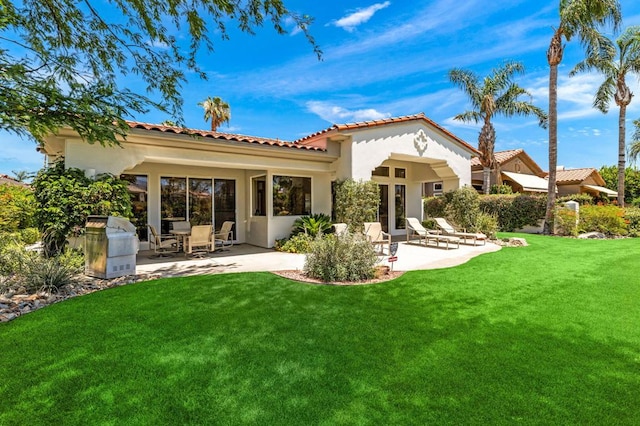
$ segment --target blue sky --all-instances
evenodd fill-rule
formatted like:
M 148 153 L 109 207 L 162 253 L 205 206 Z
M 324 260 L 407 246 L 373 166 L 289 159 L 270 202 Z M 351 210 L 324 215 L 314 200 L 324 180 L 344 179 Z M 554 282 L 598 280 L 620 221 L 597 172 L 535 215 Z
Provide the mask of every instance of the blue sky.
M 185 121 L 189 127 L 207 129 L 202 110 L 197 104 L 207 96 L 220 96 L 231 105 L 232 120 L 219 131 L 294 140 L 337 123 L 360 121 L 422 112 L 475 147 L 480 126 L 456 122 L 452 117 L 470 107 L 464 95 L 448 81 L 447 72 L 454 67 L 469 69 L 484 77 L 505 60 L 522 61 L 527 72 L 516 81 L 531 92 L 536 105 L 546 110 L 548 106 L 548 70 L 546 50 L 558 18 L 558 1 L 525 1 L 495 2 L 464 0 L 452 4 L 449 0 L 379 1 L 352 0 L 315 2 L 290 0 L 285 2 L 291 10 L 311 15 L 316 19 L 310 30 L 324 53 L 322 61 L 318 61 L 306 39 L 289 24 L 290 33 L 281 37 L 266 25 L 253 36 L 231 30 L 228 41 L 215 39 L 215 52 L 200 54 L 199 63 L 209 76 L 208 81 L 200 81 L 193 75 L 183 88 Z M 585 74 L 569 78 L 568 73 L 582 57 L 582 50 L 577 39 L 567 44 L 563 61 L 559 70 L 559 147 L 558 164 L 567 167 L 598 167 L 617 163 L 617 109 L 614 104 L 607 116 L 592 108 L 593 95 L 601 80 L 598 74 Z M 544 170 L 548 168 L 548 132 L 537 126 L 536 119 L 508 119 L 497 117 L 494 123 L 497 133 L 496 150 L 523 148 Z M 44 162 L 31 141 L 23 141 L 12 135 L 0 134 L 0 174 L 11 174 L 12 170 L 36 171 Z M 640 1 L 622 0 L 623 26 L 640 25 Z M 628 109 L 628 134 L 633 119 L 640 118 L 640 89 L 637 76 L 629 76 L 628 81 L 636 96 Z M 157 123 L 170 118 L 158 111 L 129 119 Z M 129 88 L 144 91 L 134 80 L 127 80 Z

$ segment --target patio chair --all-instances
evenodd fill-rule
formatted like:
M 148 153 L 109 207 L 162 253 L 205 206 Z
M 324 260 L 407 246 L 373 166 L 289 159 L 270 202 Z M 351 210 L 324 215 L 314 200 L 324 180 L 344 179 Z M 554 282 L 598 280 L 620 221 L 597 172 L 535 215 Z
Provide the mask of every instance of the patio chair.
M 458 237 L 449 235 L 444 235 L 435 231 L 424 228 L 417 218 L 406 218 L 407 242 L 410 242 L 411 237 L 418 236 L 418 243 L 421 244 L 424 239 L 425 246 L 429 246 L 429 242 L 435 243 L 435 247 L 440 247 L 440 243 L 444 243 L 446 248 L 449 249 L 451 244 L 456 244 L 455 248 L 459 248 L 460 239 Z
M 375 247 L 380 246 L 380 251 L 383 255 L 385 244 L 390 255 L 391 235 L 383 231 L 382 227 L 380 222 L 364 222 L 364 233 L 368 241 Z
M 177 222 L 173 222 L 173 230 L 176 231 L 190 231 L 191 229 L 191 225 L 189 221 L 175 221 Z
M 231 246 L 233 246 L 233 235 L 232 228 L 235 222 L 231 221 L 224 221 L 219 231 L 214 234 L 214 238 L 216 247 L 218 247 L 220 251 L 228 251 Z
M 173 256 L 174 253 L 178 252 L 179 248 L 178 240 L 172 235 L 163 235 L 159 234 L 153 225 L 147 224 L 149 229 L 151 237 L 149 240 L 150 245 L 153 249 L 155 254 L 151 257 L 168 257 Z
M 474 247 L 480 241 L 482 241 L 483 246 L 486 242 L 487 236 L 482 233 L 473 233 L 462 231 L 457 230 L 444 218 L 434 218 L 435 221 L 439 229 L 446 235 L 454 236 L 458 237 L 462 239 L 464 244 L 467 244 L 467 240 L 472 240 Z
M 196 252 L 200 255 L 214 250 L 214 243 L 212 237 L 212 225 L 199 225 L 191 227 L 191 234 L 185 238 L 185 254 L 194 254 L 194 248 L 199 248 Z
M 337 236 L 342 236 L 348 233 L 348 225 L 345 223 L 336 223 L 332 225 L 334 229 L 334 234 Z

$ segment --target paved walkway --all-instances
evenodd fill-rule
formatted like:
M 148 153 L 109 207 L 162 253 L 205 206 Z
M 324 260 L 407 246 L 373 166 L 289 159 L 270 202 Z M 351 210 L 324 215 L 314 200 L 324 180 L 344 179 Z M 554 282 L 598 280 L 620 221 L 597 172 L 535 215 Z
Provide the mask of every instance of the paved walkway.
M 169 258 L 149 258 L 154 252 L 146 251 L 138 253 L 136 273 L 141 274 L 160 273 L 165 276 L 174 276 L 204 274 L 236 272 L 292 270 L 303 270 L 305 255 L 278 252 L 272 249 L 266 249 L 244 244 L 232 246 L 229 251 L 212 253 L 201 259 L 188 257 L 181 253 Z M 449 249 L 419 246 L 413 243 L 399 242 L 398 250 L 396 255 L 398 259 L 393 265 L 393 269 L 399 271 L 434 269 L 455 266 L 459 265 L 478 255 L 499 250 L 501 247 L 493 243 L 477 246 L 460 245 L 458 249 Z M 381 265 L 389 265 L 387 258 L 383 258 Z

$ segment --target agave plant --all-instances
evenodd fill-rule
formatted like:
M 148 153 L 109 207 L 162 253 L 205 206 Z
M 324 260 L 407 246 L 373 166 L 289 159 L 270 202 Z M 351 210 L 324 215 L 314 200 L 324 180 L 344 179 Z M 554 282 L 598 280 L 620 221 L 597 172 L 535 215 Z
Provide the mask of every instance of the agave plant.
M 292 236 L 303 233 L 315 238 L 318 234 L 322 234 L 331 229 L 332 225 L 330 216 L 322 213 L 317 214 L 313 214 L 309 216 L 304 216 L 297 219 L 294 223 L 292 231 Z

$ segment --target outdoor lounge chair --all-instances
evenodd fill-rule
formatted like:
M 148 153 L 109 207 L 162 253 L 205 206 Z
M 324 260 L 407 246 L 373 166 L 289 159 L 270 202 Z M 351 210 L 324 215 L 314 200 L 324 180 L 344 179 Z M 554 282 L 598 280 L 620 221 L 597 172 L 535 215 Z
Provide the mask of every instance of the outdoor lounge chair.
M 446 235 L 455 236 L 461 238 L 466 245 L 468 240 L 472 241 L 474 246 L 480 241 L 482 241 L 483 246 L 486 242 L 487 236 L 482 233 L 472 233 L 461 231 L 456 230 L 446 219 L 442 218 L 434 218 L 435 221 L 439 229 Z
M 235 222 L 231 221 L 225 221 L 222 225 L 220 230 L 214 234 L 214 242 L 216 246 L 222 251 L 226 251 L 225 247 L 229 247 L 233 246 L 233 235 L 232 228 Z
M 152 247 L 155 253 L 152 257 L 167 257 L 171 256 L 179 250 L 179 246 L 178 241 L 173 235 L 162 235 L 157 232 L 154 226 L 147 224 L 149 229 L 151 237 L 149 240 L 150 247 Z
M 214 243 L 212 237 L 212 225 L 199 225 L 191 227 L 191 234 L 185 238 L 185 254 L 194 254 L 194 248 L 198 248 L 197 253 L 201 255 L 204 253 L 209 252 L 214 250 Z
M 368 241 L 375 247 L 380 246 L 380 250 L 384 255 L 384 247 L 386 244 L 388 253 L 390 254 L 391 244 L 391 235 L 383 231 L 382 227 L 380 222 L 364 222 L 364 233 Z
M 435 247 L 440 247 L 440 243 L 444 243 L 446 248 L 449 249 L 451 244 L 456 244 L 455 248 L 459 248 L 460 239 L 456 236 L 446 235 L 433 231 L 425 229 L 417 218 L 406 218 L 407 243 L 411 238 L 417 236 L 419 245 L 424 239 L 425 246 L 429 246 L 429 243 L 435 243 Z

